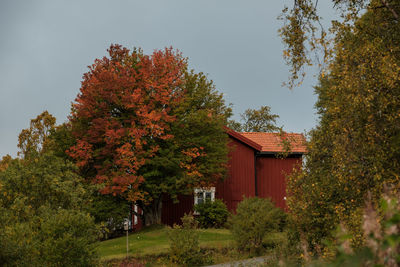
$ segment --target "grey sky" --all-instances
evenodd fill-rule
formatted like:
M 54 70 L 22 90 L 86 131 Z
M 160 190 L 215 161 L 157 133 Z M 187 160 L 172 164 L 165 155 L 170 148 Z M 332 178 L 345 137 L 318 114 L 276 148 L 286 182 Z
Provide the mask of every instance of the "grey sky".
M 0 157 L 8 153 L 15 157 L 17 150 L 17 138 L 20 131 L 29 126 L 29 121 L 46 109 L 57 118 L 57 122 L 61 123 L 66 120 L 70 110 L 70 104 L 78 94 L 82 75 L 95 58 L 103 57 L 111 43 L 118 43 L 130 48 L 135 46 L 143 48 L 146 53 L 169 46 L 179 49 L 189 59 L 190 67 L 208 74 L 220 92 L 224 93 L 226 101 L 233 104 L 236 120 L 246 108 L 258 108 L 262 105 L 271 106 L 272 112 L 280 116 L 279 122 L 287 131 L 302 132 L 315 126 L 316 120 L 314 105 L 316 98 L 313 93 L 314 77 L 309 75 L 303 86 L 292 91 L 281 86 L 288 74 L 288 67 L 283 64 L 282 53 L 283 46 L 277 32 L 282 22 L 276 19 L 286 2 L 291 5 L 291 1 L 271 0 L 195 0 L 175 0 L 63 1 L 36 1 L 0 0 Z

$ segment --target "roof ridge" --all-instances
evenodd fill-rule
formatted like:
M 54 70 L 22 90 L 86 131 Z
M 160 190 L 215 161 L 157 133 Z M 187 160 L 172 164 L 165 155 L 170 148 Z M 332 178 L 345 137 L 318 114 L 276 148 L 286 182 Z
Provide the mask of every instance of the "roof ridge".
M 276 153 L 283 152 L 285 148 L 282 139 L 284 140 L 288 139 L 292 145 L 291 152 L 294 153 L 306 153 L 307 149 L 304 143 L 305 139 L 304 135 L 301 133 L 283 133 L 279 132 L 275 133 L 267 132 L 237 132 L 227 127 L 225 127 L 226 132 L 232 137 L 236 139 L 261 152 L 272 152 Z
M 240 134 L 278 134 L 278 135 L 282 133 L 280 132 L 237 132 Z M 303 133 L 291 132 L 284 132 L 281 134 L 288 134 L 299 135 L 303 135 Z
M 279 132 L 238 132 L 241 134 L 279 134 Z

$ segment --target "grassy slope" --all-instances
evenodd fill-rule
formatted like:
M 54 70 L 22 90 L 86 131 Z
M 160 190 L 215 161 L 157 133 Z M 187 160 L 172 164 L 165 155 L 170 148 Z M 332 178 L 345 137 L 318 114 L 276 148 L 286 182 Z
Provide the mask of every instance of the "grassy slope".
M 146 229 L 136 233 L 129 234 L 129 254 L 141 256 L 146 255 L 163 253 L 168 251 L 169 245 L 166 231 L 168 230 L 164 227 L 155 227 L 157 228 Z M 224 229 L 200 229 L 200 247 L 224 247 L 229 245 L 232 241 L 232 236 L 228 230 Z M 119 258 L 126 256 L 126 237 L 121 237 L 115 239 L 104 241 L 100 243 L 98 250 L 100 257 L 104 259 Z

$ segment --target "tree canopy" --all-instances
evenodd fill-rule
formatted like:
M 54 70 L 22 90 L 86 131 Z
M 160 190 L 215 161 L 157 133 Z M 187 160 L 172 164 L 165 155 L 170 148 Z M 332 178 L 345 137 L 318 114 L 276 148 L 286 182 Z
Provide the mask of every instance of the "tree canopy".
M 31 120 L 29 128 L 23 129 L 19 135 L 18 140 L 19 140 L 18 145 L 20 151 L 17 153 L 25 158 L 30 156 L 34 156 L 42 152 L 49 143 L 48 136 L 49 138 L 50 132 L 54 129 L 56 122 L 56 118 L 51 115 L 48 111 L 44 111 L 34 119 Z
M 77 165 L 87 171 L 87 175 L 92 176 L 95 182 L 104 185 L 103 193 L 121 194 L 128 191 L 130 186 L 130 199 L 135 200 L 143 197 L 137 189 L 144 179 L 136 172 L 159 149 L 155 139 L 168 139 L 172 137 L 166 132 L 167 123 L 175 119 L 171 113 L 171 109 L 181 98 L 182 91 L 179 87 L 182 83 L 186 63 L 180 54 L 168 49 L 161 51 L 155 51 L 152 56 L 145 55 L 139 50 L 130 51 L 118 45 L 112 45 L 109 50 L 109 58 L 97 59 L 84 76 L 82 83 L 81 91 L 72 107 L 71 119 L 73 135 L 76 139 L 76 144 L 69 149 L 69 155 L 77 161 Z
M 323 253 L 324 244 L 323 240 L 333 238 L 335 228 L 340 223 L 349 230 L 352 235 L 353 246 L 360 246 L 364 239 L 361 229 L 361 219 L 366 198 L 369 193 L 376 206 L 385 185 L 399 186 L 400 160 L 398 149 L 400 137 L 400 119 L 398 111 L 400 110 L 400 58 L 399 54 L 400 28 L 392 11 L 398 12 L 398 1 L 384 2 L 392 8 L 383 5 L 383 1 L 356 1 L 339 1 L 349 3 L 347 13 L 357 7 L 366 7 L 365 13 L 352 17 L 353 23 L 345 22 L 335 24 L 335 39 L 332 50 L 334 57 L 322 71 L 319 80 L 319 84 L 315 90 L 318 96 L 317 108 L 321 123 L 310 134 L 309 152 L 306 158 L 304 171 L 292 176 L 288 181 L 289 198 L 288 203 L 297 226 L 312 252 Z
M 180 53 L 169 48 L 155 51 L 152 55 L 144 55 L 138 48 L 131 51 L 118 45 L 112 45 L 108 51 L 110 56 L 96 60 L 84 77 L 80 93 L 73 105 L 70 120 L 76 144 L 69 149 L 68 154 L 75 159 L 83 175 L 94 182 L 103 185 L 102 193 L 120 195 L 131 201 L 135 201 L 144 210 L 147 223 L 160 223 L 162 195 L 167 192 L 173 199 L 180 193 L 189 193 L 196 186 L 209 186 L 219 179 L 223 178 L 227 156 L 227 138 L 223 128 L 232 111 L 226 107 L 222 95 L 217 92 L 212 82 L 207 80 L 206 76 L 201 73 L 197 74 L 187 70 L 187 63 Z
M 207 187 L 213 185 L 225 176 L 228 151 L 228 137 L 224 131 L 224 127 L 231 112 L 225 105 L 222 95 L 216 91 L 212 82 L 207 80 L 206 76 L 201 73 L 197 74 L 191 71 L 185 74 L 183 88 L 185 92 L 181 103 L 173 111 L 176 119 L 171 123 L 169 132 L 173 137 L 167 140 L 157 140 L 160 148 L 155 154 L 139 171 L 145 179 L 144 183 L 138 188 L 147 194 L 146 200 L 137 202 L 145 212 L 145 220 L 146 224 L 154 221 L 160 223 L 162 195 L 167 193 L 172 199 L 176 200 L 179 194 L 192 194 L 194 187 Z
M 305 71 L 304 67 L 310 65 L 317 63 L 319 67 L 323 67 L 335 57 L 335 49 L 333 45 L 336 37 L 340 37 L 342 27 L 353 26 L 360 16 L 366 12 L 378 15 L 384 13 L 387 18 L 388 27 L 381 30 L 385 31 L 390 30 L 389 28 L 398 24 L 400 10 L 398 0 L 331 0 L 333 5 L 340 17 L 332 22 L 330 29 L 326 29 L 322 26 L 321 21 L 322 17 L 318 14 L 318 0 L 295 0 L 291 8 L 286 7 L 283 12 L 280 18 L 284 21 L 284 25 L 280 30 L 280 34 L 286 47 L 284 51 L 284 58 L 290 67 L 290 76 L 287 85 L 291 88 L 301 83 L 305 75 Z M 323 71 L 323 68 L 319 70 Z
M 240 132 L 271 132 L 276 131 L 281 129 L 276 126 L 276 119 L 279 118 L 279 115 L 271 114 L 271 110 L 269 106 L 262 106 L 258 109 L 250 109 L 244 110 L 246 111 L 240 115 L 242 121 L 238 122 L 231 120 L 229 122 L 229 127 L 234 130 Z
M 0 262 L 6 266 L 88 266 L 94 264 L 97 258 L 94 246 L 97 240 L 97 229 L 92 218 L 85 209 L 89 203 L 88 192 L 82 185 L 82 179 L 76 173 L 76 168 L 73 164 L 56 157 L 50 153 L 45 153 L 30 160 L 13 160 L 6 170 L 0 173 Z

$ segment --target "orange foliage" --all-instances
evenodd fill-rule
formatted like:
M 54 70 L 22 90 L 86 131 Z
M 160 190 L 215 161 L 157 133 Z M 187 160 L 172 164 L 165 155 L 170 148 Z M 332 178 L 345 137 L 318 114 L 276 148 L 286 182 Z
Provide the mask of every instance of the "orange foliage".
M 72 113 L 70 117 L 73 127 L 73 134 L 77 140 L 76 144 L 66 152 L 75 159 L 79 168 L 96 171 L 92 176 L 93 182 L 104 184 L 103 193 L 122 194 L 130 187 L 134 193 L 143 180 L 137 173 L 138 169 L 145 164 L 146 160 L 150 159 L 158 149 L 155 139 L 168 139 L 174 137 L 168 133 L 168 124 L 175 119 L 170 110 L 182 100 L 182 92 L 181 88 L 186 62 L 180 53 L 173 51 L 171 47 L 161 51 L 155 51 L 151 56 L 145 55 L 136 50 L 131 51 L 118 45 L 113 45 L 108 49 L 109 57 L 95 60 L 94 64 L 89 67 L 89 72 L 84 74 L 80 92 L 72 106 Z M 134 194 L 136 198 L 140 198 L 140 194 Z

